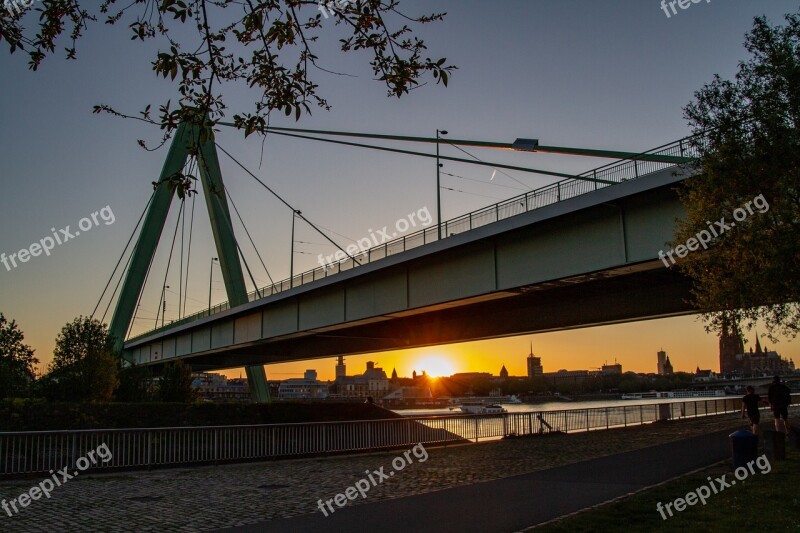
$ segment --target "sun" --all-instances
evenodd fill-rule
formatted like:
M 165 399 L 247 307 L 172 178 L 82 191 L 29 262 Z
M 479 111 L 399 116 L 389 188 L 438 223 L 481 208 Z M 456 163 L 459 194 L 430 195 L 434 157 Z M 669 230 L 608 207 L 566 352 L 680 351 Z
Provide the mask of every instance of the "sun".
M 429 355 L 416 360 L 414 365 L 418 373 L 420 373 L 424 370 L 430 377 L 444 377 L 449 376 L 455 373 L 454 367 L 451 361 L 446 357 L 437 355 Z

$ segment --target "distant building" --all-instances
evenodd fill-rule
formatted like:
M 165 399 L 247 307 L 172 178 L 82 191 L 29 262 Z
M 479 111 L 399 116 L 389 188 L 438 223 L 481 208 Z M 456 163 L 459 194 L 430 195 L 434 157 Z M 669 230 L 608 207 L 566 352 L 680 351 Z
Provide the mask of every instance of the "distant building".
M 590 378 L 590 374 L 588 370 L 571 370 L 561 369 L 560 371 L 554 372 L 543 373 L 543 377 L 555 385 L 562 383 L 579 383 Z
M 712 381 L 718 378 L 718 375 L 710 369 L 706 370 L 701 370 L 698 365 L 695 373 L 693 377 L 693 381 L 698 382 Z
M 508 378 L 509 374 L 505 366 L 506 365 L 503 365 L 500 371 L 499 376 L 502 378 Z
M 674 372 L 673 367 L 670 361 L 669 356 L 667 356 L 666 359 L 664 366 L 664 370 L 663 375 L 673 375 Z
M 622 365 L 617 363 L 610 365 L 606 364 L 602 365 L 601 370 L 601 375 L 622 375 Z
M 457 373 L 450 376 L 452 380 L 461 380 L 481 378 L 493 378 L 492 374 L 488 372 L 465 372 L 463 373 Z
M 375 363 L 370 361 L 367 365 L 366 371 L 361 376 L 337 376 L 335 383 L 336 392 L 330 396 L 342 398 L 364 398 L 371 397 L 377 401 L 383 398 L 389 392 L 389 381 L 384 370 L 375 366 Z M 339 367 L 337 364 L 337 371 Z
M 527 374 L 529 378 L 539 377 L 543 375 L 543 368 L 541 362 L 541 358 L 533 355 L 532 348 L 532 342 L 531 344 L 531 349 L 530 353 L 527 358 Z
M 342 377 L 346 376 L 346 366 L 344 362 L 344 357 L 340 355 L 338 358 L 338 362 L 335 369 L 335 374 L 336 378 Z
M 664 375 L 666 361 L 667 355 L 666 357 L 666 353 L 663 349 L 657 352 L 657 375 Z
M 194 373 L 193 378 L 192 387 L 196 389 L 200 399 L 204 401 L 215 402 L 235 401 L 250 402 L 250 397 L 248 384 L 245 378 L 228 379 L 225 375 L 213 373 Z
M 745 351 L 742 335 L 736 326 L 723 325 L 723 331 L 720 337 L 720 373 L 724 375 L 741 376 L 757 376 L 794 373 L 795 367 L 793 360 L 787 360 L 783 358 L 775 351 L 770 351 L 765 347 L 763 351 L 757 335 L 755 346 L 755 351 L 751 348 L 749 352 Z
M 278 395 L 280 399 L 324 399 L 328 397 L 329 391 L 329 385 L 318 380 L 316 370 L 306 370 L 303 378 L 294 378 L 285 380 L 281 382 Z

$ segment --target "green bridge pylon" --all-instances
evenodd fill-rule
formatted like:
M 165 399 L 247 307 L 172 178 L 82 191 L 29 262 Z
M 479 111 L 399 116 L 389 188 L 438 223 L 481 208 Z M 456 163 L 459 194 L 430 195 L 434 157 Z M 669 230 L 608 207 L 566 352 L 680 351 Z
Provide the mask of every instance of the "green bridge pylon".
M 247 293 L 227 201 L 212 130 L 208 125 L 200 126 L 183 122 L 177 129 L 171 144 L 159 179 L 155 185 L 155 192 L 145 217 L 124 281 L 109 328 L 110 333 L 116 337 L 116 350 L 121 350 L 146 279 L 148 268 L 152 261 L 167 218 L 172 200 L 178 188 L 179 178 L 189 156 L 196 156 L 217 252 L 230 307 L 248 303 Z M 246 366 L 249 389 L 253 400 L 262 403 L 270 402 L 269 390 L 263 365 Z

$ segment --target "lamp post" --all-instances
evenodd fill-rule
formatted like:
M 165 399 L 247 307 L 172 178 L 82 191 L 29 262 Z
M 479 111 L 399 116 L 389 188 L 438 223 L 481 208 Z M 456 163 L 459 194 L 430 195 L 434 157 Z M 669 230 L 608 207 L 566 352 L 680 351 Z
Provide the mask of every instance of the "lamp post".
M 436 129 L 436 166 L 437 188 L 437 230 L 438 240 L 441 240 L 442 236 L 441 231 L 441 209 L 440 186 L 440 170 L 441 166 L 439 158 L 439 145 L 440 135 L 446 135 L 449 133 L 445 130 Z
M 164 327 L 165 320 L 166 306 L 166 297 L 165 295 L 166 289 L 170 288 L 170 286 L 165 284 L 162 289 L 162 316 L 161 327 Z
M 209 285 L 208 311 L 208 312 L 210 316 L 211 304 L 212 279 L 213 277 L 213 265 L 216 260 L 218 263 L 218 258 L 214 257 L 211 260 L 210 266 Z
M 293 267 L 294 249 L 295 237 L 294 239 L 295 225 L 295 221 L 296 215 L 302 214 L 300 210 L 294 210 L 292 218 L 291 243 L 290 264 L 290 288 L 293 288 Z

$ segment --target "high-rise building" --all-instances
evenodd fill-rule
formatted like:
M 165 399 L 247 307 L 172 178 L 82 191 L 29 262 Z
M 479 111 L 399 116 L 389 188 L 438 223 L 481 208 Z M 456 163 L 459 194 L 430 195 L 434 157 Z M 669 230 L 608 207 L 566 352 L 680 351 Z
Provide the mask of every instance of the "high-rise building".
M 726 322 L 722 326 L 719 343 L 720 361 L 720 374 L 726 374 L 731 373 L 741 366 L 737 360 L 737 356 L 744 353 L 744 345 L 741 334 L 736 324 L 731 325 Z M 739 361 L 741 361 L 741 357 L 738 357 Z
M 337 379 L 346 376 L 346 367 L 343 356 L 339 355 L 338 358 L 338 362 L 335 369 L 335 375 Z
M 664 375 L 666 359 L 666 352 L 662 350 L 657 352 L 657 375 Z
M 543 375 L 543 368 L 541 362 L 541 358 L 533 355 L 532 348 L 532 342 L 530 352 L 527 359 L 527 374 L 529 378 L 532 378 Z

